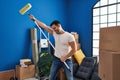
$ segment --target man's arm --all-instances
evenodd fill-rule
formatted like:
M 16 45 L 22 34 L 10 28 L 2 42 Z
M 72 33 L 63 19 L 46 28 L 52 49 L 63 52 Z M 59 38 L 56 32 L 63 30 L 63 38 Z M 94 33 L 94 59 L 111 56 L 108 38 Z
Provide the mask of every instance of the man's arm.
M 70 42 L 69 43 L 69 44 L 71 47 L 72 48 L 70 52 L 68 52 L 70 53 L 65 56 L 63 56 L 59 59 L 63 62 L 65 62 L 67 58 L 71 57 L 77 50 L 76 42 L 74 41 Z
M 48 26 L 44 23 L 38 20 L 32 15 L 30 14 L 29 16 L 31 20 L 35 21 L 39 26 L 40 27 L 44 28 L 45 30 L 51 34 L 53 34 L 53 29 Z

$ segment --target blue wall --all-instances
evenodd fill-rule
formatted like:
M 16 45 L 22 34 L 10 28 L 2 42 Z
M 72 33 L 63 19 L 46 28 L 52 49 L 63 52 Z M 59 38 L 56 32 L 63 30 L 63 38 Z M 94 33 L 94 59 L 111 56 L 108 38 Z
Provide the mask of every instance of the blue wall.
M 25 5 L 28 3 L 31 3 L 33 7 L 32 8 L 29 12 L 33 14 L 40 20 L 44 22 L 48 25 L 54 20 L 57 19 L 58 21 L 59 19 L 62 24 L 64 29 L 70 31 L 75 31 L 79 33 L 80 37 L 80 41 L 82 45 L 82 48 L 85 53 L 87 56 L 91 56 L 91 52 L 92 46 L 91 42 L 92 38 L 92 15 L 92 11 L 91 9 L 93 5 L 97 0 L 91 0 L 93 1 L 87 0 L 0 0 L 0 11 L 1 9 L 0 16 L 0 71 L 8 70 L 11 69 L 15 68 L 15 64 L 19 64 L 19 59 L 24 58 L 31 58 L 32 56 L 31 41 L 30 32 L 30 28 L 36 27 L 35 26 L 35 24 L 30 20 L 29 19 L 28 15 L 21 15 L 19 14 L 19 10 Z
M 44 22 L 48 25 L 55 19 L 60 20 L 63 25 L 66 25 L 66 14 L 65 16 L 66 6 L 64 0 L 29 0 L 0 0 L 0 11 L 1 9 L 0 16 L 0 71 L 7 70 L 15 68 L 15 64 L 19 64 L 19 59 L 24 58 L 30 58 L 32 53 L 31 46 L 30 29 L 31 28 L 32 28 L 36 25 L 30 20 L 29 19 L 28 15 L 21 15 L 19 14 L 19 10 L 25 5 L 28 3 L 31 3 L 33 7 L 31 8 L 30 13 L 34 14 L 37 18 Z
M 68 10 L 69 15 L 67 19 L 69 20 L 68 24 L 69 24 L 68 28 L 70 32 L 73 31 L 73 32 L 77 32 L 79 35 L 79 41 L 81 45 L 81 49 L 82 49 L 86 56 L 92 56 L 92 9 L 94 6 L 99 0 L 68 0 L 69 2 L 68 7 L 69 5 Z

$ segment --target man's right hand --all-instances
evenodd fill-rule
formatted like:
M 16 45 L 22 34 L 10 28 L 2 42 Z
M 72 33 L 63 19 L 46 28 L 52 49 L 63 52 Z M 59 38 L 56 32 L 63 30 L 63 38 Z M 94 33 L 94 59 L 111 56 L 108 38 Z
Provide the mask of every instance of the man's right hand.
M 29 14 L 30 19 L 34 21 L 37 19 L 31 14 Z
M 31 14 L 29 14 L 29 18 L 34 21 L 39 25 L 37 26 L 45 29 L 45 30 L 51 34 L 53 34 L 53 29 L 49 27 L 45 24 L 37 19 Z

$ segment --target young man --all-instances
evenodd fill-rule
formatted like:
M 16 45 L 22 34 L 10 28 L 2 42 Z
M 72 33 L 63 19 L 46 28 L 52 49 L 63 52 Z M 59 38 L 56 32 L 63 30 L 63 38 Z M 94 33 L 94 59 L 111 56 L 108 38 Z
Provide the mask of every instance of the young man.
M 51 34 L 53 34 L 55 41 L 55 52 L 54 54 L 55 58 L 52 64 L 50 72 L 49 80 L 56 80 L 57 73 L 61 67 L 64 69 L 66 76 L 67 80 L 73 80 L 73 67 L 71 57 L 76 51 L 76 43 L 74 38 L 73 35 L 63 30 L 61 25 L 59 21 L 56 20 L 52 22 L 50 26 L 52 26 L 52 28 L 51 28 L 42 22 L 36 19 L 33 15 L 29 15 L 30 19 L 34 21 L 36 21 L 36 22 L 39 26 L 40 27 L 44 28 L 45 30 Z M 67 64 L 70 68 L 71 72 L 69 71 L 63 62 L 66 62 Z

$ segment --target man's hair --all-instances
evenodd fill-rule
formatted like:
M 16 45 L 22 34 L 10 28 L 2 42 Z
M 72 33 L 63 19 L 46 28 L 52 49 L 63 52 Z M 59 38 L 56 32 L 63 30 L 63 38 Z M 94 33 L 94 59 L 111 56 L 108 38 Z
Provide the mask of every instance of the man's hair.
M 54 20 L 50 25 L 50 26 L 55 25 L 61 24 L 58 20 Z

